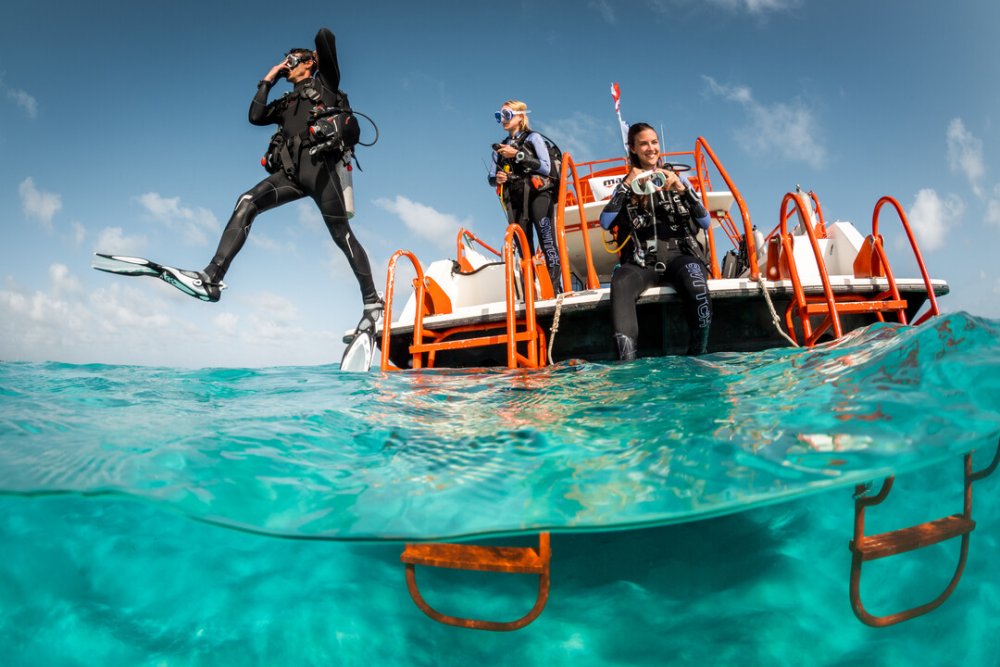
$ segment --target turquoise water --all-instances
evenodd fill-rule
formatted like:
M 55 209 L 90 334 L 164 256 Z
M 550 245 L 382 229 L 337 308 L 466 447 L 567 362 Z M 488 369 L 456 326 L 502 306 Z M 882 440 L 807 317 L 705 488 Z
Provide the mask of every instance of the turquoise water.
M 961 453 L 977 448 L 976 467 L 987 464 L 1000 434 L 1000 323 L 958 313 L 914 329 L 880 324 L 819 350 L 643 360 L 625 365 L 563 363 L 546 370 L 343 375 L 333 367 L 204 370 L 0 363 L 0 665 L 429 664 L 483 664 L 1000 665 L 1000 473 L 975 485 L 976 521 L 966 574 L 952 598 L 933 614 L 887 630 L 866 628 L 854 618 L 847 600 L 853 488 L 859 482 L 900 474 L 891 497 L 869 513 L 869 534 L 961 511 Z M 407 596 L 399 556 L 402 540 L 489 536 L 505 544 L 530 544 L 532 529 L 554 530 L 551 601 L 538 621 L 517 633 L 484 633 L 441 626 L 424 617 Z M 866 566 L 862 591 L 869 610 L 883 614 L 933 598 L 953 574 L 957 546 L 951 542 Z M 423 570 L 420 575 L 432 600 L 446 612 L 512 618 L 526 611 L 534 597 L 532 577 Z

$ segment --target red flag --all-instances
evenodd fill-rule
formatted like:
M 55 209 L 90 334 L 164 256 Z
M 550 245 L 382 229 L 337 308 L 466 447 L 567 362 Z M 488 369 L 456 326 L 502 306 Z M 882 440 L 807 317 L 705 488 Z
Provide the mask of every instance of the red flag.
M 623 143 L 627 157 L 629 153 L 627 136 L 628 134 L 628 126 L 622 119 L 620 111 L 620 89 L 618 83 L 614 82 L 611 87 L 611 91 L 615 104 L 615 111 L 617 115 L 622 135 Z

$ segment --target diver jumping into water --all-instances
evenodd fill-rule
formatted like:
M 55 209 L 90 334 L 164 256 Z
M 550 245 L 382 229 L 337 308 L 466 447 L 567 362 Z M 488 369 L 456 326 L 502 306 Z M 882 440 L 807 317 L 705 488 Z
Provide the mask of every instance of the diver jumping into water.
M 352 157 L 351 148 L 357 140 L 357 127 L 340 129 L 345 135 L 354 132 L 353 141 L 340 139 L 336 134 L 318 139 L 317 127 L 325 121 L 328 128 L 344 118 L 350 109 L 347 97 L 339 88 L 341 80 L 334 34 L 322 27 L 315 36 L 315 50 L 293 49 L 260 80 L 249 110 L 249 122 L 256 126 L 279 125 L 263 162 L 270 175 L 239 197 L 212 259 L 199 275 L 194 296 L 209 301 L 219 301 L 222 278 L 245 243 L 255 217 L 260 213 L 307 196 L 314 200 L 335 243 L 344 253 L 360 287 L 365 310 L 356 330 L 372 333 L 384 307 L 375 287 L 367 254 L 353 233 L 348 221 L 349 213 L 338 164 L 347 165 Z M 281 76 L 293 84 L 293 91 L 268 103 L 268 92 Z

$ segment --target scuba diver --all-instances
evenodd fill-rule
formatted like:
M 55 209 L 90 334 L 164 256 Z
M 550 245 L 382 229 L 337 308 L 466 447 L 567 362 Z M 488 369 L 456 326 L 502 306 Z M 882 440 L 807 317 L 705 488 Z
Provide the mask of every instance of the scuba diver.
M 346 200 L 344 178 L 349 178 L 352 149 L 358 140 L 357 120 L 350 114 L 349 98 L 339 89 L 341 79 L 334 36 L 330 30 L 322 27 L 315 36 L 315 51 L 302 48 L 293 49 L 260 80 L 249 110 L 249 122 L 256 126 L 279 125 L 262 163 L 271 175 L 240 196 L 220 240 L 214 257 L 189 287 L 197 298 L 213 302 L 219 300 L 223 277 L 245 242 L 255 217 L 260 213 L 307 196 L 314 200 L 335 243 L 344 253 L 360 287 L 364 310 L 356 331 L 373 333 L 384 305 L 375 287 L 367 254 L 353 233 L 348 221 L 353 212 L 353 192 L 348 190 Z M 267 98 L 272 87 L 282 76 L 294 85 L 292 91 L 269 103 Z
M 630 125 L 627 136 L 630 170 L 613 194 L 600 216 L 600 223 L 605 230 L 617 226 L 619 239 L 629 239 L 619 243 L 621 263 L 613 273 L 610 291 L 615 346 L 620 360 L 634 360 L 637 353 L 638 326 L 636 302 L 641 292 L 656 284 L 671 284 L 683 300 L 690 335 L 687 355 L 700 355 L 706 353 L 712 316 L 712 304 L 707 283 L 708 273 L 701 247 L 694 234 L 709 227 L 711 218 L 687 177 L 661 165 L 659 141 L 655 130 L 645 122 Z
M 560 261 L 553 215 L 553 197 L 558 180 L 557 173 L 559 165 L 553 163 L 546 140 L 540 133 L 532 131 L 527 116 L 530 112 L 525 103 L 517 100 L 507 100 L 495 114 L 496 120 L 509 134 L 501 143 L 494 144 L 488 179 L 491 186 L 496 187 L 508 217 L 508 224 L 517 223 L 525 233 L 532 256 L 535 250 L 533 229 L 537 231 L 539 241 L 555 294 L 562 293 Z

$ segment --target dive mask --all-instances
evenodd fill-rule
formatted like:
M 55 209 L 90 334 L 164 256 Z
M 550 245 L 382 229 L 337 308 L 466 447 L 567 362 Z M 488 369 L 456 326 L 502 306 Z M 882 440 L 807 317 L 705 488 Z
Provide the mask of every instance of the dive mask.
M 293 69 L 303 62 L 310 62 L 313 60 L 313 56 L 299 53 L 287 53 L 285 59 L 285 66 L 290 69 Z
M 667 178 L 664 173 L 656 171 L 646 171 L 637 175 L 631 182 L 631 188 L 634 193 L 640 195 L 650 195 L 659 189 L 662 189 L 667 183 Z
M 525 115 L 531 112 L 527 110 L 523 111 L 516 111 L 506 108 L 502 108 L 494 114 L 497 123 L 504 124 L 510 121 L 515 115 Z

